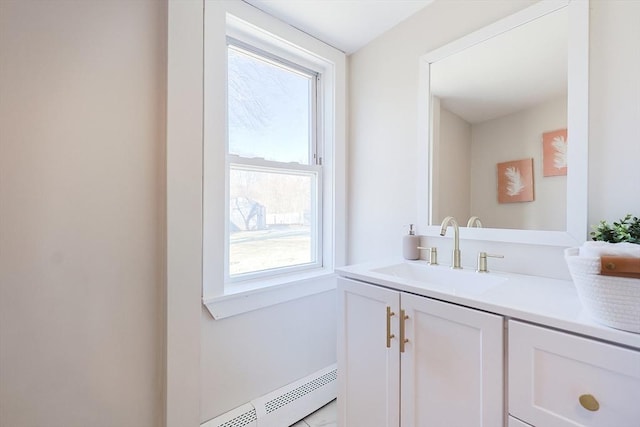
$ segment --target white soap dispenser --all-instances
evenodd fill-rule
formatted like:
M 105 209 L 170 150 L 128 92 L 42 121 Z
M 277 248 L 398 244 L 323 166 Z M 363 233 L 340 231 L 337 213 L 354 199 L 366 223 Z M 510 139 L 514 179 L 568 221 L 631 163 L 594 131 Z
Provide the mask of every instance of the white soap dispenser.
M 403 237 L 403 257 L 408 260 L 415 260 L 419 259 L 420 252 L 418 248 L 420 244 L 420 237 L 416 235 L 415 236 L 414 225 L 410 223 L 409 228 L 409 234 Z

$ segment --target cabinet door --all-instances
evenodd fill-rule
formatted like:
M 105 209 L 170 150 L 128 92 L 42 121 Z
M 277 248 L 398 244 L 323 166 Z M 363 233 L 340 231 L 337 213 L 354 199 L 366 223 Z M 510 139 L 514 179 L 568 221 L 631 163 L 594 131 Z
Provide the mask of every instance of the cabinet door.
M 339 277 L 338 282 L 339 317 L 338 340 L 338 426 L 343 427 L 399 427 L 399 365 L 398 334 L 399 292 Z M 393 313 L 387 325 L 387 308 Z M 395 334 L 387 346 L 387 334 Z
M 518 418 L 538 427 L 559 427 L 580 426 L 603 427 L 640 427 L 640 352 L 549 329 L 515 321 L 509 321 L 509 412 Z
M 509 416 L 508 419 L 508 427 L 533 427 L 529 425 L 530 424 L 525 423 L 518 419 L 511 416 Z
M 494 427 L 504 425 L 503 364 L 503 317 L 409 294 L 401 294 L 401 305 L 408 317 L 405 321 L 405 335 L 408 340 L 401 355 L 401 418 L 403 427 Z

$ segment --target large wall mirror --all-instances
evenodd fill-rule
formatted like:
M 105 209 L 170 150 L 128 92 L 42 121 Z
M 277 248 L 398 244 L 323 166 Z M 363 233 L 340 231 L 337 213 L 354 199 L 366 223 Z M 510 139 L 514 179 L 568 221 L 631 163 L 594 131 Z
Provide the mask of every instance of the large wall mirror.
M 422 234 L 434 235 L 445 216 L 454 216 L 463 227 L 472 216 L 480 217 L 483 227 L 461 230 L 462 238 L 567 246 L 581 243 L 587 236 L 588 70 L 588 1 L 574 0 L 539 3 L 427 54 L 421 58 L 420 111 L 420 142 L 424 164 L 429 166 L 423 170 L 421 194 L 428 195 L 422 203 L 420 214 L 425 220 Z

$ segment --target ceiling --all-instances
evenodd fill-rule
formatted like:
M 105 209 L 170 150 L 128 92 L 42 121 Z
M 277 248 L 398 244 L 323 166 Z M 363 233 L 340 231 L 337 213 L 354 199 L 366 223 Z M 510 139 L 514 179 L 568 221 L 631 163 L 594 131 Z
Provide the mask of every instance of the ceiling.
M 438 72 L 432 68 L 431 90 L 441 98 L 443 107 L 455 113 L 470 123 L 478 123 L 527 108 L 554 97 L 566 94 L 567 76 L 567 10 L 559 13 L 553 13 L 522 26 L 485 42 L 438 62 Z M 247 3 L 279 19 L 348 54 L 354 52 L 436 0 L 243 0 Z
M 353 53 L 396 25 L 434 1 L 435 0 L 244 0 L 244 1 L 273 16 L 348 54 Z

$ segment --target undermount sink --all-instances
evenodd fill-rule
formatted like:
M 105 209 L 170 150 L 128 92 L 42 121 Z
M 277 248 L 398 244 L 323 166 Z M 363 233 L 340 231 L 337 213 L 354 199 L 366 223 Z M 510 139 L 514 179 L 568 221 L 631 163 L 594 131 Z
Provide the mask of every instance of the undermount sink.
M 507 278 L 489 273 L 478 273 L 473 270 L 453 269 L 443 266 L 436 266 L 425 264 L 405 262 L 371 270 L 372 272 L 404 280 L 414 284 L 418 282 L 422 284 L 433 286 L 452 293 L 463 293 L 480 294 L 485 292 L 496 286 L 505 282 Z

